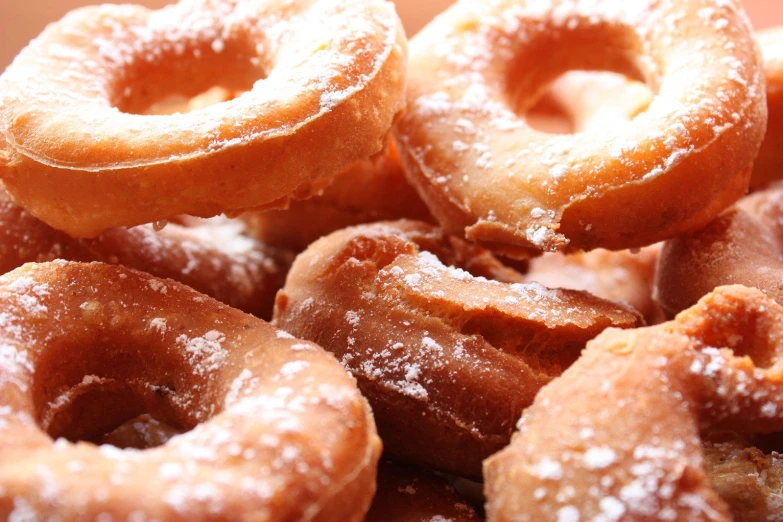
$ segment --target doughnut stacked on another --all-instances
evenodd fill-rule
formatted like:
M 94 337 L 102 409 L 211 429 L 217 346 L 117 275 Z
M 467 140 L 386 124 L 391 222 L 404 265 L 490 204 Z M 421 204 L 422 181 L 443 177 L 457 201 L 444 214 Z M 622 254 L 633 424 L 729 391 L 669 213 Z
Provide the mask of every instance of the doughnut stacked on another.
M 690 306 L 719 285 L 738 284 L 757 288 L 778 302 L 783 303 L 783 287 L 780 282 L 783 271 L 783 183 L 778 182 L 765 189 L 746 196 L 734 207 L 727 210 L 702 230 L 674 238 L 664 243 L 659 258 L 655 286 L 655 298 L 667 315 L 672 316 Z
M 40 262 L 62 259 L 77 261 L 97 261 L 122 265 L 149 273 L 158 277 L 174 279 L 229 305 L 265 319 L 271 318 L 275 293 L 283 286 L 286 274 L 295 254 L 285 249 L 268 246 L 250 236 L 245 225 L 240 221 L 223 218 L 202 219 L 181 217 L 157 231 L 152 225 L 143 225 L 129 229 L 113 228 L 92 239 L 75 239 L 46 225 L 12 202 L 5 193 L 0 193 L 0 275 L 29 262 Z
M 767 117 L 761 57 L 739 1 L 706 2 L 702 0 L 660 2 L 651 0 L 590 2 L 568 0 L 530 1 L 501 0 L 486 2 L 458 2 L 439 16 L 411 40 L 407 111 L 395 125 L 395 136 L 408 176 L 446 232 L 462 236 L 494 251 L 512 257 L 526 257 L 543 251 L 641 247 L 701 227 L 744 194 L 765 129 Z M 548 135 L 530 129 L 522 116 L 551 81 L 569 69 L 606 69 L 644 80 L 656 94 L 648 108 L 627 124 L 592 134 Z
M 181 214 L 209 217 L 225 212 L 237 214 L 253 208 L 279 208 L 293 198 L 310 196 L 351 164 L 379 152 L 395 115 L 403 108 L 407 48 L 402 28 L 392 4 L 381 0 L 295 0 L 290 2 L 221 0 L 183 0 L 154 12 L 139 6 L 106 5 L 75 10 L 50 26 L 26 47 L 0 77 L 0 178 L 13 200 L 50 225 L 75 237 L 92 237 L 109 228 L 155 222 Z M 230 91 L 243 92 L 233 99 L 183 114 L 152 116 L 139 114 L 168 94 L 193 97 L 216 84 Z
M 706 459 L 701 434 L 729 430 L 744 436 L 783 431 L 783 308 L 760 292 L 737 285 L 718 288 L 667 324 L 632 330 L 609 329 L 590 342 L 582 357 L 559 378 L 543 389 L 518 423 L 519 431 L 510 445 L 484 463 L 488 519 L 497 522 L 554 520 L 693 521 L 732 522 L 731 509 L 727 503 L 744 500 L 739 490 L 748 476 L 735 466 L 739 462 L 734 449 L 709 443 Z M 771 497 L 769 505 L 752 505 L 753 509 L 773 520 L 781 514 Z M 755 489 L 773 494 L 782 490 L 775 483 Z M 734 506 L 735 512 L 748 513 L 740 503 Z
M 398 221 L 352 227 L 318 240 L 297 258 L 277 299 L 273 323 L 296 336 L 312 340 L 332 352 L 358 381 L 361 391 L 370 400 L 387 455 L 465 477 L 480 477 L 480 461 L 507 444 L 516 420 L 541 387 L 565 370 L 578 356 L 587 341 L 609 326 L 628 328 L 641 325 L 641 317 L 628 306 L 603 300 L 579 291 L 551 290 L 537 284 L 523 284 L 521 275 L 503 266 L 489 252 L 448 236 L 431 225 L 412 221 Z

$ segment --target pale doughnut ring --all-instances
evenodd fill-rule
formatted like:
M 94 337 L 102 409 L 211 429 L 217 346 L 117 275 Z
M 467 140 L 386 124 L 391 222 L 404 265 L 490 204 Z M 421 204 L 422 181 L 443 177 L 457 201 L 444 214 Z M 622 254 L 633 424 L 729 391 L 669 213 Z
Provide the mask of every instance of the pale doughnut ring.
M 599 299 L 585 292 L 549 289 L 537 284 L 520 284 L 520 275 L 504 267 L 487 251 L 446 235 L 430 224 L 404 220 L 363 225 L 338 231 L 315 242 L 297 257 L 277 298 L 274 315 L 275 324 L 298 337 L 310 339 L 332 352 L 358 381 L 359 388 L 371 404 L 387 456 L 464 477 L 480 477 L 481 461 L 508 444 L 517 418 L 542 386 L 557 376 L 577 358 L 585 343 L 607 327 L 631 328 L 642 323 L 638 314 L 627 306 Z
M 669 323 L 637 330 L 607 330 L 590 343 L 578 361 L 539 393 L 533 406 L 525 411 L 511 445 L 486 461 L 484 469 L 488 519 L 495 522 L 599 520 L 646 521 L 654 520 L 732 522 L 727 506 L 713 487 L 703 455 L 701 434 L 727 429 L 741 434 L 770 433 L 783 429 L 783 308 L 757 290 L 738 286 L 720 287 Z
M 738 1 L 684 0 L 680 1 L 496 0 L 456 3 L 412 39 L 407 111 L 394 128 L 406 173 L 446 232 L 462 235 L 499 253 L 521 257 L 545 250 L 616 249 L 644 246 L 703 225 L 745 193 L 752 163 L 762 139 L 766 123 L 763 68 L 749 23 Z M 548 135 L 530 129 L 522 116 L 550 81 L 569 69 L 606 69 L 644 80 L 656 94 L 647 110 L 628 123 L 595 134 Z
M 121 265 L 146 272 L 157 277 L 174 279 L 231 306 L 265 319 L 271 318 L 275 294 L 283 286 L 287 272 L 294 258 L 294 253 L 284 249 L 271 247 L 250 236 L 243 222 L 220 217 L 204 220 L 196 218 L 179 218 L 180 223 L 170 223 L 157 233 L 150 224 L 127 229 L 120 227 L 107 230 L 95 238 L 75 239 L 50 227 L 10 201 L 7 195 L 0 191 L 0 275 L 29 262 L 41 262 L 62 259 L 74 261 L 97 261 Z
M 0 342 L 0 512 L 2 520 L 98 520 L 221 521 L 361 521 L 372 498 L 380 443 L 366 402 L 334 358 L 313 344 L 294 339 L 265 322 L 210 299 L 180 284 L 117 266 L 63 262 L 27 265 L 0 278 L 0 316 L 3 326 Z M 144 412 L 176 428 L 191 429 L 156 448 L 137 451 L 64 440 L 88 440 Z
M 378 152 L 395 115 L 402 107 L 406 60 L 406 41 L 392 4 L 383 0 L 296 0 L 283 3 L 272 0 L 185 0 L 154 12 L 138 6 L 107 5 L 77 10 L 50 26 L 22 52 L 0 78 L 0 145 L 5 141 L 0 177 L 15 201 L 48 224 L 73 236 L 94 236 L 107 228 L 159 221 L 182 213 L 205 217 L 257 207 L 281 207 L 291 196 L 306 197 L 353 162 Z M 195 95 L 216 84 L 234 92 L 252 88 L 233 99 L 184 114 L 153 116 L 134 114 L 167 94 Z

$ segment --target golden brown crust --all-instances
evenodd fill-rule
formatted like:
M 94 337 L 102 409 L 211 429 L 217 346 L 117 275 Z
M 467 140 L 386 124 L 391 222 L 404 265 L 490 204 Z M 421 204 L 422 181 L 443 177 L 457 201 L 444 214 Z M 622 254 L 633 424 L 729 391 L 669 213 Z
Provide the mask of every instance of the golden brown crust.
M 288 209 L 246 213 L 241 218 L 247 222 L 251 232 L 267 244 L 289 248 L 299 252 L 319 238 L 346 227 L 370 222 L 405 218 L 426 221 L 434 221 L 425 205 L 405 178 L 396 148 L 389 137 L 386 149 L 369 160 L 357 161 L 341 174 L 319 195 L 306 200 L 291 202 Z
M 0 177 L 15 201 L 52 226 L 74 236 L 91 237 L 110 227 L 137 225 L 185 214 L 208 217 L 224 212 L 238 213 L 251 208 L 279 208 L 292 197 L 307 197 L 355 161 L 379 152 L 394 117 L 402 108 L 407 50 L 401 24 L 391 4 L 380 0 L 255 2 L 205 0 L 179 3 L 153 12 L 140 7 L 107 5 L 77 10 L 50 26 L 22 52 L 0 78 L 0 133 L 6 143 Z M 250 90 L 232 100 L 178 116 L 144 116 L 136 114 L 168 93 L 194 96 L 217 82 L 228 90 Z
M 566 288 L 586 291 L 600 298 L 627 303 L 643 315 L 647 324 L 656 324 L 663 320 L 663 312 L 652 298 L 656 263 L 661 244 L 656 244 L 633 252 L 628 250 L 615 252 L 599 249 L 590 252 L 566 255 L 558 253 L 547 253 L 531 260 L 529 269 L 525 276 L 526 281 L 537 282 L 549 288 Z
M 77 261 L 96 261 L 122 265 L 149 273 L 158 277 L 174 279 L 234 307 L 266 319 L 271 318 L 275 294 L 282 286 L 295 254 L 283 249 L 270 247 L 249 236 L 241 222 L 220 218 L 205 220 L 193 218 L 179 218 L 178 223 L 173 222 L 156 232 L 152 226 L 145 225 L 129 229 L 119 228 L 110 229 L 93 239 L 74 239 L 40 221 L 11 201 L 5 193 L 0 192 L 0 273 L 5 273 L 29 262 L 40 262 L 62 259 Z
M 465 522 L 482 520 L 468 503 L 449 483 L 429 472 L 382 460 L 378 468 L 377 492 L 364 522 Z
M 655 298 L 665 313 L 670 317 L 696 303 L 702 297 L 719 285 L 738 284 L 758 288 L 779 303 L 783 303 L 783 288 L 780 275 L 783 268 L 783 183 L 777 183 L 745 197 L 736 206 L 725 211 L 702 230 L 675 238 L 665 242 L 660 253 L 655 286 Z
M 408 176 L 440 223 L 451 233 L 458 234 L 506 256 L 527 256 L 543 250 L 616 249 L 643 246 L 704 225 L 746 191 L 752 162 L 758 150 L 767 123 L 762 62 L 740 3 L 735 0 L 706 5 L 703 0 L 669 2 L 637 1 L 524 3 L 501 0 L 494 2 L 458 2 L 412 39 L 407 112 L 395 125 L 395 135 Z M 570 68 L 604 68 L 646 80 L 657 94 L 654 103 L 634 120 L 599 133 L 568 136 L 543 134 L 531 130 L 521 117 L 549 82 Z M 540 60 L 541 47 L 558 49 L 555 59 Z M 667 21 L 677 18 L 677 29 L 673 34 Z
M 275 324 L 299 337 L 311 339 L 333 352 L 354 377 L 372 406 L 386 452 L 392 457 L 463 476 L 479 477 L 481 460 L 508 443 L 515 420 L 541 387 L 565 369 L 576 358 L 586 341 L 608 326 L 629 327 L 639 325 L 640 317 L 628 307 L 611 303 L 578 291 L 550 290 L 536 284 L 521 284 L 521 275 L 506 268 L 485 251 L 444 235 L 432 225 L 407 220 L 352 227 L 320 239 L 297 258 L 276 301 Z
M 755 190 L 783 177 L 783 163 L 780 152 L 783 148 L 783 27 L 777 27 L 758 31 L 756 35 L 756 39 L 761 49 L 766 79 L 766 93 L 768 113 L 768 124 L 765 136 L 758 154 L 754 162 L 750 186 L 751 190 Z
M 646 521 L 654 520 L 731 522 L 730 510 L 710 480 L 699 433 L 729 429 L 743 434 L 770 433 L 783 428 L 783 309 L 759 291 L 737 285 L 719 288 L 669 323 L 633 330 L 607 330 L 589 343 L 581 358 L 562 375 L 539 393 L 534 404 L 525 411 L 511 445 L 484 462 L 488 518 L 495 521 L 601 520 Z
M 765 522 L 783 519 L 783 456 L 775 452 L 767 454 L 755 447 L 750 446 L 743 440 L 735 438 L 731 440 L 718 442 L 706 442 L 704 446 L 705 464 L 713 486 L 718 494 L 728 505 L 731 512 L 732 522 Z
M 0 308 L 3 325 L 0 385 L 3 407 L 0 411 L 0 518 L 73 521 L 96 520 L 109 516 L 116 520 L 205 521 L 232 520 L 255 521 L 361 521 L 370 502 L 380 445 L 366 402 L 334 358 L 313 344 L 293 339 L 261 320 L 228 307 L 178 283 L 112 265 L 58 262 L 26 265 L 0 278 Z M 55 439 L 85 440 L 145 411 L 172 426 L 191 430 L 156 448 L 139 451 Z

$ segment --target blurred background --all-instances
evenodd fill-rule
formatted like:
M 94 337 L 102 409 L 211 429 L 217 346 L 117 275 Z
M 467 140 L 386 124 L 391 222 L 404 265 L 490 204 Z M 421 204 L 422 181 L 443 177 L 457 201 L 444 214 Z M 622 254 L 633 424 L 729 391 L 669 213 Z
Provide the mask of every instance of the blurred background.
M 47 23 L 59 19 L 69 10 L 82 5 L 101 3 L 101 0 L 0 0 L 0 70 L 4 69 L 11 60 L 26 43 L 40 32 Z M 398 11 L 404 23 L 409 36 L 413 34 L 436 14 L 454 1 L 452 0 L 395 0 Z M 744 4 L 755 27 L 760 28 L 783 24 L 783 0 L 744 0 Z M 153 7 L 157 7 L 170 2 L 166 0 L 125 0 L 126 3 L 136 3 Z

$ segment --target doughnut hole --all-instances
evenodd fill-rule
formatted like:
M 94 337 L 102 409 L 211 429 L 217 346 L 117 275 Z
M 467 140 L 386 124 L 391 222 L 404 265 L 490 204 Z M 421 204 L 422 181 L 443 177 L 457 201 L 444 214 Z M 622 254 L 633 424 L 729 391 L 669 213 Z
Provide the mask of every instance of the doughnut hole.
M 150 42 L 134 50 L 132 55 L 124 58 L 122 68 L 115 70 L 107 87 L 110 103 L 122 112 L 132 114 L 169 114 L 200 109 L 212 104 L 233 99 L 243 92 L 249 91 L 257 81 L 265 79 L 271 70 L 271 60 L 262 52 L 266 45 L 253 43 L 257 36 L 238 31 L 229 39 L 213 39 L 201 38 L 194 41 L 174 42 L 159 47 Z
M 576 23 L 570 30 L 559 27 L 542 26 L 541 31 L 531 34 L 523 46 L 516 46 L 513 50 L 514 57 L 506 62 L 505 81 L 507 104 L 519 115 L 527 114 L 555 80 L 568 71 L 600 71 L 613 72 L 644 83 L 649 83 L 638 64 L 634 62 L 634 57 L 643 56 L 642 43 L 636 33 L 629 27 L 604 21 L 593 24 Z M 651 90 L 655 92 L 658 86 L 650 85 Z
M 42 430 L 54 439 L 63 438 L 73 442 L 81 441 L 100 443 L 105 436 L 123 424 L 142 416 L 162 422 L 174 432 L 188 431 L 209 415 L 209 383 L 207 378 L 198 375 L 176 350 L 154 350 L 141 343 L 121 339 L 121 334 L 103 340 L 85 353 L 84 344 L 95 341 L 76 338 L 70 343 L 52 347 L 42 353 L 36 367 L 33 386 L 33 394 L 36 418 Z
M 597 130 L 603 125 L 620 125 L 646 111 L 653 96 L 652 92 L 647 85 L 621 74 L 608 71 L 594 71 L 574 70 L 562 74 L 549 84 L 525 114 L 520 114 L 533 129 L 550 134 L 572 134 Z
M 241 93 L 235 92 L 222 87 L 215 86 L 191 98 L 189 98 L 179 95 L 172 95 L 156 102 L 145 109 L 144 115 L 169 115 L 179 113 L 185 113 L 204 108 L 219 103 L 233 99 Z

